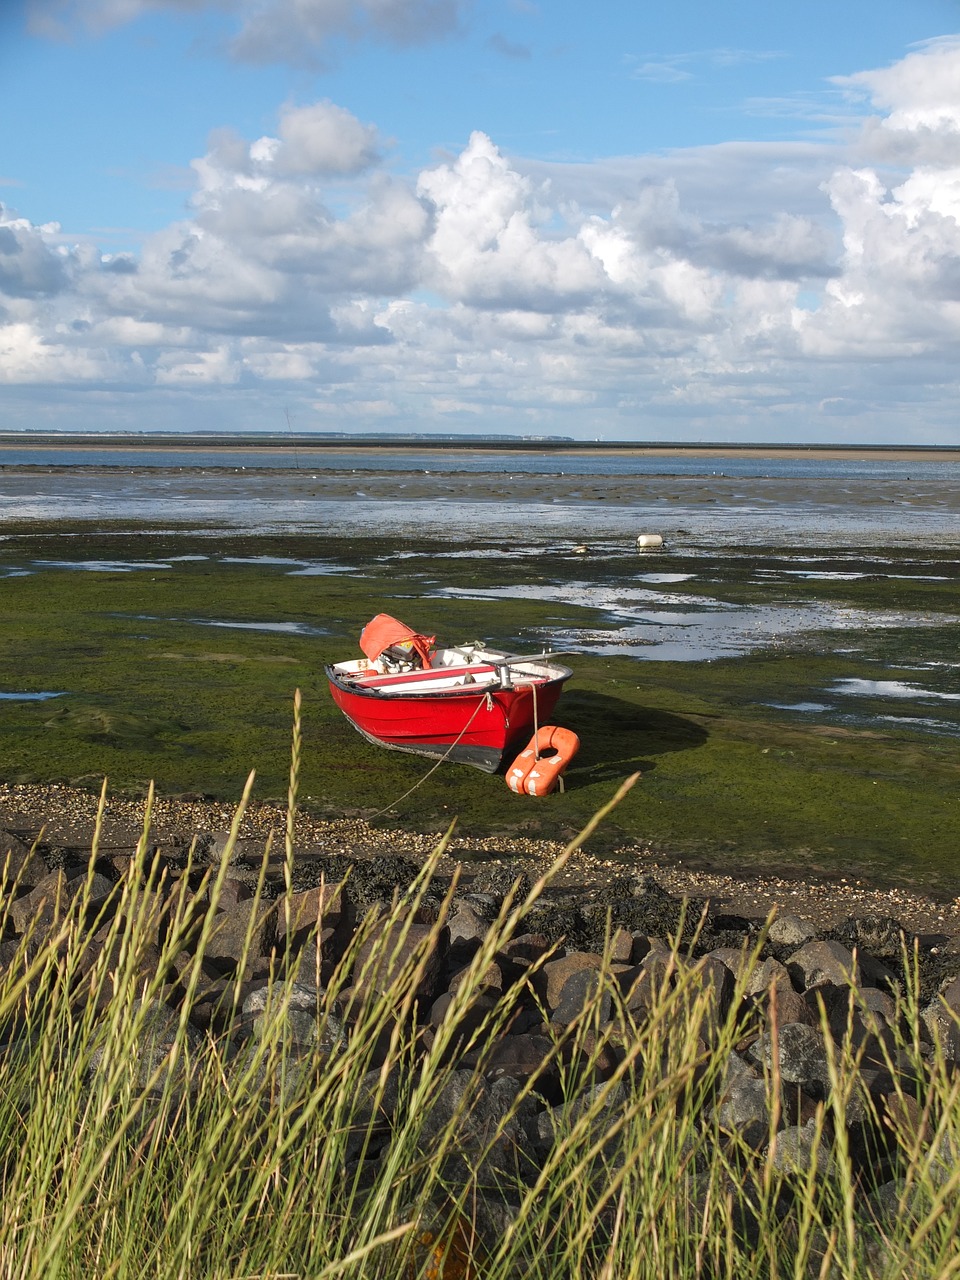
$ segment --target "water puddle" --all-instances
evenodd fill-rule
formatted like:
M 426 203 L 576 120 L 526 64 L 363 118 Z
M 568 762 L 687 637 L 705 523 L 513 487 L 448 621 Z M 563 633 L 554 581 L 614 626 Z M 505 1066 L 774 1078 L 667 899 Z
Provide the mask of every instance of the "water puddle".
M 0 701 L 44 701 L 60 697 L 65 696 L 63 692 L 0 692 Z
M 807 714 L 812 713 L 820 713 L 833 710 L 833 705 L 817 702 L 800 702 L 791 704 L 769 703 L 760 704 L 775 709 Z
M 858 609 L 817 601 L 778 605 L 734 605 L 705 596 L 681 594 L 644 587 L 601 585 L 581 582 L 566 584 L 527 584 L 483 589 L 439 588 L 436 595 L 473 599 L 531 599 L 594 611 L 605 627 L 559 627 L 551 631 L 555 646 L 577 652 L 628 656 L 655 661 L 697 661 L 744 656 L 807 634 L 852 628 L 861 631 L 938 625 L 955 619 L 890 611 Z
M 652 584 L 665 584 L 678 583 L 693 580 L 696 575 L 688 573 L 643 573 L 637 575 L 637 580 Z
M 359 569 L 352 566 L 322 562 L 311 562 L 303 567 L 289 572 L 286 576 L 303 577 L 337 575 L 355 575 L 360 573 Z
M 758 571 L 768 576 L 774 576 L 779 572 L 786 576 L 798 577 L 807 580 L 840 581 L 851 581 L 881 577 L 887 580 L 899 580 L 925 582 L 950 581 L 949 577 L 945 575 L 921 574 L 894 574 L 883 572 L 869 571 L 806 570 L 784 569 L 782 570 L 764 570 Z
M 330 633 L 325 629 L 298 622 L 241 622 L 195 618 L 175 619 L 167 619 L 167 621 L 181 621 L 196 625 L 219 628 L 258 631 L 290 635 L 309 636 L 326 635 Z
M 953 737 L 960 737 L 960 724 L 954 724 L 946 721 L 924 717 L 883 715 L 875 718 L 877 722 L 891 724 Z
M 352 574 L 358 571 L 353 567 L 325 561 L 312 561 L 264 555 L 253 557 L 221 557 L 221 563 L 228 564 L 272 566 L 287 568 L 287 576 L 324 576 L 338 574 Z
M 924 689 L 909 683 L 887 680 L 871 680 L 856 678 L 845 678 L 835 682 L 828 691 L 836 694 L 882 698 L 960 701 L 960 693 L 946 692 Z
M 272 565 L 276 566 L 301 565 L 302 561 L 285 557 L 278 557 L 266 555 L 246 557 L 221 557 L 221 563 L 232 564 Z
M 109 616 L 137 621 L 175 623 L 227 629 L 247 630 L 290 635 L 311 636 L 329 635 L 328 629 L 299 622 L 241 621 L 199 618 L 181 618 L 170 616 L 134 614 L 113 614 Z
M 35 563 L 37 568 L 49 568 L 96 572 L 119 573 L 162 570 L 171 568 L 171 563 L 164 561 L 152 561 L 148 562 L 91 560 L 69 561 L 39 560 Z

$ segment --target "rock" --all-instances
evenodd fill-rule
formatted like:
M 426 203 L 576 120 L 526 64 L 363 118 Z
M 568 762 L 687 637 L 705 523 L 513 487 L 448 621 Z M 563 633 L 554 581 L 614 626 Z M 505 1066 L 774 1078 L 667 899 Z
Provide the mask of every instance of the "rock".
M 617 975 L 624 1009 L 634 1020 L 641 1021 L 654 1006 L 659 996 L 659 989 L 654 971 L 640 964 L 627 968 Z
M 960 975 L 946 980 L 941 989 L 940 996 L 945 1006 L 960 1019 Z
M 236 971 L 242 962 L 246 963 L 248 973 L 252 973 L 252 967 L 257 960 L 267 958 L 275 944 L 277 935 L 276 904 L 255 900 L 238 903 L 217 915 L 212 935 L 206 949 L 207 958 L 221 963 L 231 972 Z
M 400 920 L 386 926 L 380 933 L 364 942 L 358 951 L 354 973 L 354 995 L 362 1000 L 372 993 L 385 993 L 396 983 L 404 967 L 416 961 L 421 966 L 415 994 L 420 1000 L 431 1001 L 436 997 L 449 945 L 449 931 L 445 925 L 439 929 L 423 924 L 409 924 Z
M 537 1091 L 541 1093 L 553 1093 L 558 1085 L 558 1063 L 556 1045 L 552 1038 L 538 1033 L 527 1033 L 504 1036 L 495 1047 L 487 1060 L 486 1079 L 494 1081 L 503 1075 L 524 1082 L 532 1076 L 539 1076 Z
M 785 912 L 777 915 L 771 923 L 768 932 L 768 939 L 777 945 L 799 948 L 816 937 L 816 931 L 814 927 L 796 915 L 789 912 Z
M 108 923 L 99 929 L 79 959 L 78 971 L 87 977 L 87 988 L 99 1011 L 105 1010 L 116 996 L 115 977 L 129 943 L 122 930 L 118 932 Z M 138 989 L 149 983 L 161 972 L 161 954 L 157 945 L 142 939 L 135 954 L 125 956 L 125 975 L 136 973 Z
M 829 1149 L 829 1137 L 813 1121 L 801 1126 L 789 1126 L 778 1132 L 772 1147 L 768 1149 L 773 1167 L 782 1173 L 796 1175 L 803 1179 L 807 1178 L 811 1169 L 815 1167 L 818 1178 L 827 1177 L 835 1170 Z
M 114 882 L 98 872 L 89 878 L 83 874 L 68 879 L 62 869 L 44 876 L 28 894 L 15 900 L 10 906 L 10 918 L 17 933 L 23 935 L 32 925 L 38 940 L 51 928 L 61 923 L 66 917 L 75 899 L 87 892 L 89 905 L 93 907 L 103 903 L 114 889 Z
M 206 857 L 211 864 L 218 865 L 228 856 L 231 866 L 241 863 L 248 864 L 243 870 L 245 876 L 249 879 L 254 864 L 259 864 L 264 854 L 265 842 L 261 840 L 239 838 L 230 846 L 230 831 L 224 830 L 213 834 L 206 848 Z M 252 878 L 256 879 L 255 871 Z
M 623 1164 L 624 1131 L 611 1132 L 622 1110 L 630 1101 L 628 1092 L 622 1081 L 613 1086 L 602 1082 L 584 1088 L 572 1101 L 541 1110 L 525 1123 L 524 1128 L 540 1165 L 547 1160 L 559 1136 L 567 1132 L 572 1125 L 577 1125 L 582 1135 L 581 1139 L 597 1145 L 597 1155 L 606 1170 Z
M 189 1054 L 197 1051 L 201 1042 L 198 1032 L 188 1026 L 181 1034 L 179 1012 L 161 1001 L 136 999 L 132 1007 L 132 1025 L 137 1027 L 136 1035 L 123 1035 L 122 1048 L 124 1054 L 123 1073 L 139 1088 L 164 1089 L 171 1074 L 176 1088 L 188 1090 L 197 1087 L 190 1077 Z M 93 1074 L 114 1070 L 119 1066 L 112 1056 L 118 1045 L 110 1042 L 94 1050 L 90 1060 L 90 1069 Z M 188 1056 L 179 1051 L 173 1056 L 171 1052 L 175 1045 L 186 1045 Z
M 317 929 L 332 928 L 340 924 L 347 909 L 347 905 L 342 885 L 335 882 L 281 896 L 277 901 L 276 909 L 278 934 L 285 934 L 289 915 L 289 949 L 295 952 L 301 950 L 316 938 Z
M 921 1013 L 923 1022 L 932 1040 L 944 1057 L 956 1061 L 960 1061 L 960 1024 L 957 1020 L 957 1015 L 947 1003 L 943 996 L 939 996 L 924 1008 Z
M 455 1054 L 461 1052 L 474 1034 L 490 1020 L 498 1005 L 496 996 L 480 995 L 473 998 L 466 1009 L 459 1014 L 455 1028 L 445 1026 L 455 997 L 454 993 L 448 991 L 443 993 L 436 999 L 431 1007 L 429 1021 L 431 1026 L 438 1031 L 442 1029 L 451 1036 L 452 1049 Z
M 749 962 L 749 956 L 745 950 L 725 946 L 715 948 L 707 953 L 707 957 L 722 964 L 728 969 L 735 979 L 740 979 L 747 969 Z
M 345 1026 L 339 1009 L 329 1009 L 323 992 L 317 988 L 299 983 L 274 982 L 255 987 L 243 1001 L 242 1012 L 255 1038 L 262 1039 L 279 1034 L 292 1046 L 314 1050 L 330 1055 L 340 1051 L 346 1044 Z
M 217 903 L 218 910 L 228 910 L 243 902 L 252 898 L 254 891 L 253 887 L 245 881 L 229 877 L 223 881 Z
M 541 959 L 547 952 L 551 950 L 552 944 L 546 935 L 538 933 L 525 933 L 516 936 L 504 943 L 501 949 L 500 954 L 512 960 L 529 963 Z
M 16 884 L 18 894 L 23 894 L 33 888 L 47 873 L 47 868 L 39 854 L 10 832 L 0 830 L 0 876 L 8 891 Z
M 762 1006 L 766 1022 L 769 1024 L 775 1016 L 779 1025 L 794 1023 L 802 1023 L 820 1029 L 820 1020 L 817 1012 L 802 995 L 794 990 L 792 986 L 775 983 L 762 999 Z
M 475 908 L 471 903 L 463 899 L 455 899 L 452 912 L 448 919 L 448 924 L 451 946 L 461 941 L 480 942 L 486 934 L 489 926 L 487 921 Z
M 730 1053 L 727 1057 L 716 1097 L 715 1108 L 720 1125 L 729 1131 L 741 1133 L 750 1144 L 759 1148 L 759 1137 L 766 1141 L 769 1135 L 770 1114 L 768 1097 L 769 1091 L 767 1084 L 749 1064 L 738 1053 Z
M 829 1082 L 826 1050 L 821 1033 L 814 1028 L 800 1023 L 790 1023 L 781 1027 L 776 1038 L 777 1056 L 776 1066 L 782 1080 L 809 1088 L 813 1086 L 823 1089 Z M 769 1071 L 774 1067 L 774 1037 L 765 1031 L 749 1049 L 750 1056 Z
M 700 1019 L 696 1034 L 708 1045 L 715 1043 L 721 1031 L 729 1011 L 734 985 L 734 980 L 728 968 L 716 959 L 706 956 L 684 975 L 688 998 L 700 1001 Z
M 547 962 L 534 979 L 535 988 L 551 1012 L 557 1009 L 560 1004 L 564 988 L 570 977 L 585 970 L 595 974 L 602 964 L 600 955 L 578 951 L 572 951 L 563 957 Z
M 478 988 L 500 993 L 509 985 L 505 977 L 504 966 L 493 960 L 483 971 L 479 978 Z M 468 980 L 471 970 L 469 965 L 453 973 L 446 986 L 451 994 L 457 991 L 463 983 Z
M 836 941 L 813 941 L 806 944 L 789 956 L 786 966 L 794 983 L 802 992 L 823 983 L 830 983 L 834 985 L 856 985 L 859 981 L 859 968 L 850 950 Z
M 601 1025 L 609 1021 L 612 1013 L 612 998 L 608 989 L 604 990 L 603 974 L 596 968 L 581 968 L 570 974 L 564 983 L 557 1003 L 551 1014 L 551 1020 L 562 1025 L 567 1025 L 582 1017 L 584 1009 L 588 1003 L 596 1001 L 599 993 L 599 1010 L 598 1019 Z

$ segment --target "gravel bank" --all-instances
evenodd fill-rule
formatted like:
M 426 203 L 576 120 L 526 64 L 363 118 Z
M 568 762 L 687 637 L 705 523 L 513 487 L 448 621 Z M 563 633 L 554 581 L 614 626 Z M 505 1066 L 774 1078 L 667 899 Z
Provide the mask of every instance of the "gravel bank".
M 908 929 L 922 935 L 960 936 L 960 899 L 938 900 L 915 890 L 877 887 L 861 880 L 811 881 L 773 876 L 744 877 L 689 868 L 661 852 L 638 847 L 604 860 L 582 851 L 575 856 L 557 885 L 582 886 L 589 895 L 626 871 L 652 876 L 668 892 L 708 900 L 714 910 L 763 919 L 772 911 L 791 912 L 823 931 L 838 925 L 851 916 L 893 916 Z M 0 828 L 29 843 L 39 838 L 45 847 L 80 853 L 90 849 L 98 806 L 98 796 L 66 786 L 0 784 Z M 300 810 L 295 826 L 299 857 L 338 854 L 367 859 L 390 853 L 413 859 L 424 858 L 437 843 L 437 834 L 375 828 L 358 816 L 326 821 Z M 534 878 L 555 859 L 562 846 L 555 842 L 510 836 L 471 839 L 454 836 L 440 871 L 449 874 L 459 863 L 466 883 L 479 868 L 501 865 Z M 231 805 L 190 797 L 155 799 L 152 816 L 150 844 L 184 851 L 195 838 L 206 846 L 229 829 L 235 810 Z M 110 796 L 107 801 L 99 848 L 104 855 L 132 853 L 143 827 L 145 802 Z M 282 851 L 286 819 L 285 809 L 271 805 L 251 805 L 240 832 L 244 851 L 251 855 L 272 836 L 274 848 Z

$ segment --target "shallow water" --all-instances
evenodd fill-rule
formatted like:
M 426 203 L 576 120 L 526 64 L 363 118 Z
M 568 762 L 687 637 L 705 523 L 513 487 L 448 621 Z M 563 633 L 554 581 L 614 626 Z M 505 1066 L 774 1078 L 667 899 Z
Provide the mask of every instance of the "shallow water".
M 65 696 L 64 692 L 12 692 L 6 691 L 0 693 L 0 701 L 44 701 L 60 697 Z
M 591 475 L 590 482 L 542 471 L 499 473 L 489 470 L 425 473 L 377 471 L 365 475 L 362 498 L 352 478 L 334 470 L 321 473 L 258 471 L 174 472 L 147 468 L 0 472 L 0 524 L 23 520 L 64 522 L 118 520 L 248 531 L 363 535 L 382 528 L 401 538 L 423 533 L 460 541 L 496 538 L 537 546 L 552 539 L 574 538 L 588 548 L 634 548 L 639 533 L 661 533 L 670 547 L 777 545 L 806 551 L 842 547 L 960 544 L 960 463 L 942 464 L 936 477 L 892 476 L 879 467 L 852 478 L 839 475 L 833 462 L 807 475 L 782 473 L 741 477 L 614 472 Z
M 553 628 L 550 634 L 556 647 L 600 654 L 617 654 L 658 661 L 700 661 L 743 656 L 791 640 L 828 631 L 855 630 L 861 632 L 940 626 L 946 623 L 960 626 L 960 617 L 929 616 L 911 611 L 861 609 L 820 601 L 794 601 L 780 606 L 734 605 L 707 595 L 682 595 L 631 586 L 570 582 L 547 584 L 527 584 L 483 589 L 439 588 L 435 595 L 479 599 L 525 599 L 549 601 L 595 610 L 604 629 Z M 668 575 L 671 581 L 690 581 L 695 575 Z

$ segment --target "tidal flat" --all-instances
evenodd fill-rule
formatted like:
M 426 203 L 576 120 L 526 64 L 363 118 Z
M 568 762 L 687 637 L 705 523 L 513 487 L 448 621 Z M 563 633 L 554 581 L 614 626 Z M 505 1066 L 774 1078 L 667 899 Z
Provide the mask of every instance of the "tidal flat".
M 776 547 L 692 546 L 675 539 L 662 554 L 639 556 L 626 539 L 604 538 L 583 549 L 568 538 L 482 537 L 452 545 L 447 537 L 309 535 L 100 522 L 7 523 L 0 545 L 0 648 L 0 780 L 59 783 L 137 795 L 153 780 L 161 793 L 236 800 L 251 768 L 262 800 L 286 796 L 294 690 L 302 691 L 304 739 L 299 788 L 303 806 L 320 816 L 358 815 L 387 827 L 442 832 L 455 817 L 460 838 L 505 835 L 567 839 L 608 799 L 628 774 L 644 775 L 589 847 L 626 863 L 639 848 L 688 865 L 915 886 L 949 897 L 960 893 L 960 671 L 957 647 L 960 553 L 952 546 L 785 551 Z M 575 672 L 555 716 L 582 739 L 564 793 L 537 800 L 510 794 L 502 778 L 451 765 L 436 769 L 419 757 L 375 749 L 332 706 L 323 664 L 356 654 L 362 625 L 383 610 L 448 643 L 477 639 L 515 651 L 563 650 Z

